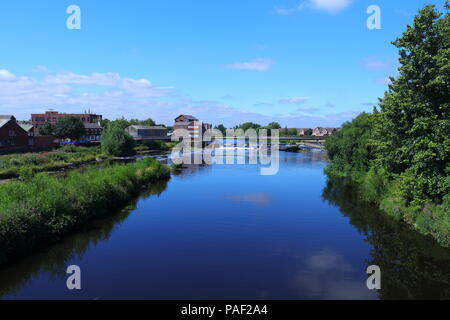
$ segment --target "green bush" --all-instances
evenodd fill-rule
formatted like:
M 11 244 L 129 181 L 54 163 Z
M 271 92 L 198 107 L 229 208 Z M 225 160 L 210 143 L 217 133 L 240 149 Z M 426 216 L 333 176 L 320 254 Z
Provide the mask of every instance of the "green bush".
M 113 126 L 109 126 L 104 132 L 102 136 L 102 141 L 101 143 L 102 151 L 109 154 L 117 157 L 121 157 L 130 156 L 135 154 L 134 148 L 135 146 L 135 142 L 131 136 L 119 127 Z

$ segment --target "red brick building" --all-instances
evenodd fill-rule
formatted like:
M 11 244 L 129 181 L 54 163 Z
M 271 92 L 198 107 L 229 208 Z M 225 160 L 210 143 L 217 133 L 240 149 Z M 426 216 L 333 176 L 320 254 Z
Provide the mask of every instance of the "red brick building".
M 32 114 L 31 117 L 32 124 L 35 128 L 39 128 L 39 127 L 46 123 L 50 123 L 54 125 L 61 119 L 66 116 L 71 116 L 78 117 L 84 124 L 97 123 L 102 120 L 102 116 L 88 112 L 83 113 L 79 114 L 72 114 L 60 113 L 56 111 L 47 111 L 42 114 Z
M 14 116 L 10 115 L 0 115 L 0 154 L 11 153 L 16 153 L 32 151 L 36 151 L 50 149 L 56 146 L 54 141 L 54 137 L 34 137 L 32 126 L 25 126 L 19 124 Z
M 11 115 L 0 115 L 0 153 L 21 152 L 27 151 L 34 143 L 33 137 L 29 136 L 29 133 L 20 126 L 17 122 L 15 117 Z

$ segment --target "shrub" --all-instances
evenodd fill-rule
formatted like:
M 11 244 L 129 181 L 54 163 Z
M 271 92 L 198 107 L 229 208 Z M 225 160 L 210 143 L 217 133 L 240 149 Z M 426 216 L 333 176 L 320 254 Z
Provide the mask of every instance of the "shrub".
M 134 148 L 135 142 L 131 136 L 119 127 L 111 126 L 104 131 L 102 138 L 102 144 L 101 142 L 102 151 L 111 155 L 119 157 L 130 156 L 135 154 Z

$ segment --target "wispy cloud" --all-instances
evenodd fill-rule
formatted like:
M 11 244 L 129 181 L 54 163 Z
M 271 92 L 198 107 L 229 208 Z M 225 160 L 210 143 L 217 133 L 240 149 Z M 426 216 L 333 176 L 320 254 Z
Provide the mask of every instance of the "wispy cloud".
M 259 58 L 248 62 L 240 62 L 224 65 L 224 67 L 228 69 L 239 70 L 257 71 L 262 72 L 270 70 L 272 67 L 276 62 L 273 60 L 269 58 Z
M 293 97 L 291 98 L 284 98 L 279 100 L 278 102 L 281 104 L 301 104 L 306 102 L 310 99 L 307 97 Z
M 373 57 L 367 57 L 361 60 L 361 64 L 367 69 L 372 70 L 382 70 L 388 68 L 392 66 L 392 63 L 389 61 L 384 60 Z
M 331 14 L 336 14 L 340 12 L 349 6 L 352 2 L 352 0 L 306 0 L 308 1 L 300 2 L 297 6 L 288 8 L 276 6 L 272 9 L 272 13 L 280 15 L 291 15 L 299 12 L 305 9 L 310 9 L 322 11 Z

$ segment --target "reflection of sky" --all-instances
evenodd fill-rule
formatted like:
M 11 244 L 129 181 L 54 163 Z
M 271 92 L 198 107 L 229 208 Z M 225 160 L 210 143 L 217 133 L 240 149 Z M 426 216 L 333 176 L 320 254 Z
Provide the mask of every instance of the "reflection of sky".
M 300 296 L 312 299 L 331 299 L 335 300 L 350 299 L 377 299 L 377 292 L 369 290 L 366 285 L 366 281 L 361 277 L 354 277 L 355 270 L 345 258 L 331 250 L 323 250 L 312 253 L 304 259 L 303 265 L 293 277 L 293 284 L 297 289 Z M 363 274 L 363 270 L 361 268 L 358 273 Z

